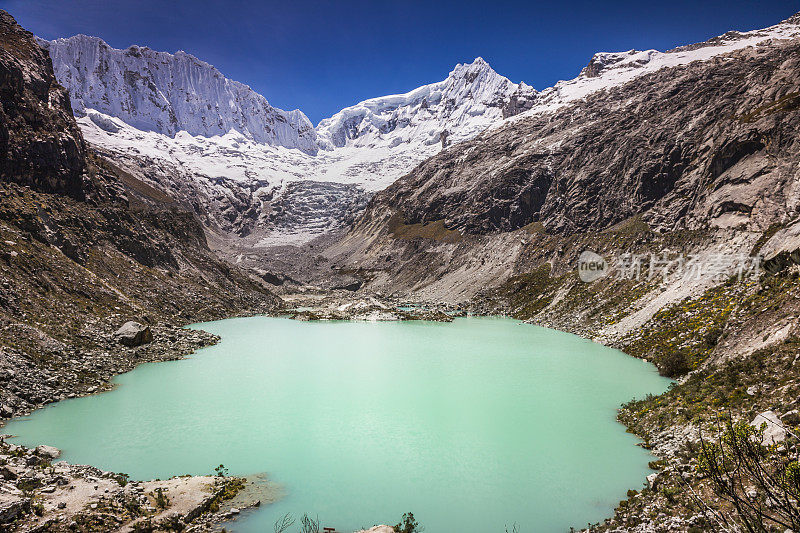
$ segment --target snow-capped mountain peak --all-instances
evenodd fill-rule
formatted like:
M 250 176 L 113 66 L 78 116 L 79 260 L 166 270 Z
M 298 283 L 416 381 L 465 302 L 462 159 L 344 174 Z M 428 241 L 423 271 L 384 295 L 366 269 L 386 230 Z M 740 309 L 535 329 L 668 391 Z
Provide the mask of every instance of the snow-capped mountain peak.
M 516 84 L 494 71 L 484 59 L 478 57 L 471 63 L 456 65 L 445 80 L 420 87 L 409 92 L 370 99 L 344 109 L 330 118 L 321 121 L 317 128 L 321 146 L 329 150 L 345 146 L 377 147 L 385 144 L 392 147 L 405 143 L 418 141 L 426 145 L 463 140 L 474 135 L 492 123 L 503 119 L 503 109 L 512 94 L 523 91 L 530 95 L 535 93 L 532 87 L 524 84 Z
M 677 47 L 663 52 L 655 50 L 630 50 L 623 52 L 597 52 L 576 78 L 557 82 L 554 86 L 542 90 L 525 107 L 518 109 L 514 120 L 522 120 L 531 115 L 549 112 L 583 98 L 597 91 L 621 85 L 641 76 L 666 68 L 689 64 L 695 61 L 706 61 L 727 53 L 768 44 L 774 40 L 800 39 L 800 14 L 797 14 L 771 27 L 743 32 L 731 31 L 703 42 Z
M 49 50 L 57 78 L 69 91 L 74 112 L 78 116 L 84 116 L 89 109 L 122 119 L 125 123 L 143 131 L 152 131 L 173 137 L 180 131 L 207 137 L 225 134 L 233 130 L 256 142 L 299 149 L 308 153 L 317 152 L 316 133 L 308 118 L 299 110 L 285 111 L 271 106 L 265 98 L 246 85 L 226 78 L 215 67 L 183 51 L 172 54 L 134 45 L 124 50 L 114 49 L 99 38 L 83 35 L 77 35 L 69 38 L 38 42 Z

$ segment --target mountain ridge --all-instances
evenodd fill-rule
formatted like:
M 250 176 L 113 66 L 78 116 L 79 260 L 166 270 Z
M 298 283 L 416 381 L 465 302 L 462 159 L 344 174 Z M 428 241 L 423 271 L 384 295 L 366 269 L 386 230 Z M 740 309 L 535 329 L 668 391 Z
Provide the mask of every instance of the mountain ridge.
M 50 53 L 58 80 L 68 89 L 76 116 L 84 116 L 89 108 L 119 118 L 137 129 L 173 136 L 180 131 L 205 136 L 221 135 L 234 130 L 259 142 L 299 149 L 311 153 L 316 151 L 316 135 L 308 118 L 300 110 L 286 111 L 273 107 L 264 97 L 243 83 L 227 78 L 213 66 L 184 51 L 173 54 L 135 45 L 123 50 L 112 48 L 100 38 L 80 34 L 69 38 L 38 42 Z
M 653 50 L 595 54 L 577 77 L 538 91 L 523 82 L 517 84 L 496 73 L 482 58 L 455 67 L 445 79 L 405 93 L 367 99 L 322 120 L 305 138 L 314 145 L 296 150 L 292 143 L 270 145 L 234 130 L 209 137 L 179 131 L 172 136 L 135 128 L 121 118 L 86 107 L 78 122 L 88 143 L 115 158 L 140 179 L 170 190 L 180 190 L 178 200 L 191 205 L 220 243 L 236 241 L 247 249 L 287 244 L 299 245 L 343 227 L 364 207 L 364 197 L 382 190 L 443 149 L 510 122 L 558 111 L 597 92 L 607 90 L 663 68 L 709 60 L 722 54 L 774 39 L 796 38 L 800 31 L 792 18 L 771 27 L 747 32 L 730 32 L 706 41 L 661 52 Z M 58 40 L 49 44 L 64 82 L 79 99 L 85 83 L 63 74 L 74 67 L 62 63 L 66 55 L 57 53 Z M 92 100 L 103 100 L 105 86 L 98 86 Z
M 536 92 L 524 84 L 516 84 L 495 72 L 483 59 L 456 66 L 447 78 L 403 94 L 373 98 L 346 108 L 313 129 L 303 114 L 304 131 L 283 135 L 292 142 L 283 143 L 249 133 L 240 120 L 234 128 L 200 128 L 198 136 L 180 128 L 180 118 L 159 94 L 158 85 L 179 77 L 184 93 L 197 87 L 195 103 L 210 98 L 206 106 L 221 107 L 212 101 L 216 92 L 199 87 L 202 83 L 224 88 L 233 83 L 211 66 L 187 54 L 179 57 L 135 46 L 123 51 L 109 48 L 100 38 L 77 37 L 47 42 L 60 82 L 69 88 L 80 127 L 91 145 L 114 157 L 138 178 L 167 190 L 184 190 L 177 193 L 185 205 L 202 204 L 194 212 L 206 221 L 210 232 L 249 238 L 247 245 L 270 246 L 286 243 L 297 244 L 344 226 L 365 204 L 364 196 L 382 189 L 420 161 L 452 143 L 468 139 L 509 114 L 509 106 Z M 192 76 L 171 76 L 171 65 L 175 62 L 198 62 L 206 71 L 193 86 Z M 248 89 L 248 97 L 268 106 L 266 99 Z M 141 73 L 154 63 L 162 66 L 155 74 Z M 282 110 L 263 107 L 280 118 Z M 283 125 L 293 132 L 292 122 L 287 120 Z M 137 119 L 146 123 L 140 128 L 135 127 Z

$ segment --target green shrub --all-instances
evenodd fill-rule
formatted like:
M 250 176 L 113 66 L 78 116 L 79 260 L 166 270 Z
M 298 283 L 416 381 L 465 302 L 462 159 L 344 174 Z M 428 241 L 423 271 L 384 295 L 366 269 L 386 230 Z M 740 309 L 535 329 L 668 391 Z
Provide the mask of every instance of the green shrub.
M 162 509 L 166 509 L 169 505 L 169 499 L 166 495 L 161 487 L 158 487 L 155 491 L 155 503 L 157 508 Z
M 394 526 L 395 533 L 419 533 L 424 529 L 419 525 L 414 516 L 413 513 L 409 512 L 404 514 L 402 518 L 401 522 Z

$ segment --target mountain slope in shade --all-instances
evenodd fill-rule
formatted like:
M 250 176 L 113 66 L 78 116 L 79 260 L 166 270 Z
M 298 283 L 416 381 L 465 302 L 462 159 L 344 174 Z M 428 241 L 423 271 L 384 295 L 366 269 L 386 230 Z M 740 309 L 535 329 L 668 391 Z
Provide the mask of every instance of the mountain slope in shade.
M 85 169 L 86 148 L 70 111 L 66 92 L 57 82 L 46 53 L 35 45 L 32 34 L 19 26 L 10 14 L 0 11 L 0 103 L 0 181 L 12 181 L 48 192 L 66 192 L 75 197 L 83 196 L 82 174 Z

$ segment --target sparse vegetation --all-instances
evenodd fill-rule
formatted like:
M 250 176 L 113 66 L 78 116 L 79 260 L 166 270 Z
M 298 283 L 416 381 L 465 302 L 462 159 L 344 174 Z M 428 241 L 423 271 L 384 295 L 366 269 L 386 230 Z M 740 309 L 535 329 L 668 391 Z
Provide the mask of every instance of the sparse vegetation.
M 295 520 L 289 512 L 277 520 L 274 524 L 274 533 L 283 533 L 291 527 L 295 522 Z
M 698 456 L 696 469 L 701 476 L 709 481 L 714 494 L 736 510 L 735 517 L 724 513 L 717 513 L 718 520 L 729 528 L 744 527 L 747 532 L 771 531 L 777 528 L 795 530 L 800 529 L 800 467 L 797 443 L 793 433 L 789 433 L 789 442 L 779 444 L 763 443 L 764 428 L 755 427 L 743 422 L 735 422 L 729 412 L 716 428 L 717 438 L 712 440 L 701 439 L 702 448 Z
M 163 510 L 169 507 L 170 501 L 163 488 L 159 487 L 154 490 L 154 502 L 156 507 Z
M 304 514 L 300 521 L 301 526 L 300 533 L 319 533 L 320 529 L 320 525 L 319 518 L 313 519 L 306 514 Z
M 448 242 L 458 242 L 463 238 L 460 232 L 453 230 L 447 228 L 443 220 L 421 223 L 406 224 L 401 214 L 394 214 L 388 224 L 389 231 L 394 238 L 404 240 L 409 240 L 417 238 Z
M 395 533 L 421 533 L 424 529 L 417 521 L 414 516 L 413 513 L 409 512 L 404 514 L 401 520 L 398 524 L 394 526 Z

